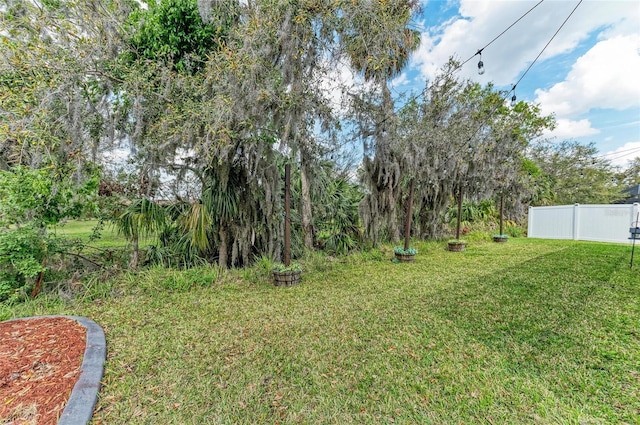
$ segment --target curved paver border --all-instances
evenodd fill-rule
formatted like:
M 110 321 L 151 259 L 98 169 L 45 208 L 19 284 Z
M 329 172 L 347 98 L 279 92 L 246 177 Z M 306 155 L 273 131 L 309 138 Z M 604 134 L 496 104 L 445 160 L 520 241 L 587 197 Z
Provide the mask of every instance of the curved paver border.
M 56 424 L 61 425 L 84 425 L 90 422 L 97 399 L 104 368 L 104 364 L 106 357 L 106 343 L 103 329 L 94 321 L 84 317 L 59 315 L 37 316 L 13 319 L 11 320 L 26 320 L 40 318 L 68 318 L 76 321 L 86 328 L 86 346 L 81 367 L 81 374 L 74 386 L 66 406 Z

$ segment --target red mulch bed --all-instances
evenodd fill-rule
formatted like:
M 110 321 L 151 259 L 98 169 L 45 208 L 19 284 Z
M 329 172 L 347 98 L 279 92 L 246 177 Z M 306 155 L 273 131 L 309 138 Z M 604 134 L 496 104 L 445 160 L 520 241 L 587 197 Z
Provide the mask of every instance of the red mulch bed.
M 82 360 L 86 344 L 86 329 L 73 319 L 57 317 L 0 322 L 0 425 L 55 425 L 63 411 L 74 385 L 80 376 Z

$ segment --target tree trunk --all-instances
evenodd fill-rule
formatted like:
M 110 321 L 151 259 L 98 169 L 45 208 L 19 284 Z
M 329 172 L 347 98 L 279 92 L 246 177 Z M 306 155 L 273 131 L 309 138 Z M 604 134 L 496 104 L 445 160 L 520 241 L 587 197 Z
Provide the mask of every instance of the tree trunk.
M 389 176 L 388 191 L 388 206 L 389 210 L 388 217 L 388 227 L 391 239 L 394 243 L 399 241 L 400 237 L 400 231 L 397 214 L 396 205 L 398 198 L 397 196 L 399 191 L 395 189 L 399 186 L 392 176 Z
M 290 210 L 290 172 L 291 166 L 288 162 L 285 166 L 285 212 L 284 241 L 284 245 L 283 260 L 285 267 L 289 267 L 291 259 L 291 233 Z
M 398 174 L 391 172 L 392 167 L 384 167 L 387 174 L 388 182 L 388 200 L 389 214 L 388 219 L 389 235 L 394 243 L 400 240 L 400 229 L 396 209 L 400 191 L 400 177 Z M 385 117 L 390 117 L 394 115 L 394 105 L 390 90 L 386 82 L 382 83 L 382 101 L 383 113 Z M 385 161 L 392 160 L 397 161 L 396 155 L 391 154 L 391 142 L 390 138 L 392 131 L 384 131 L 383 138 L 385 144 L 384 149 L 387 153 L 387 157 L 382 159 Z M 383 126 L 390 125 L 387 123 L 383 123 Z
M 45 271 L 44 270 L 39 273 L 39 274 L 35 285 L 31 293 L 31 297 L 34 298 L 39 294 L 42 286 Z M 46 256 L 43 260 L 42 265 L 44 267 L 46 267 L 47 260 Z
M 408 202 L 405 222 L 404 237 L 404 250 L 406 251 L 409 249 L 410 235 L 412 215 L 412 211 L 414 194 L 414 188 L 415 180 L 413 177 L 410 182 L 409 194 L 409 198 Z
M 133 247 L 133 251 L 131 255 L 129 266 L 132 270 L 136 270 L 138 266 L 139 260 L 139 241 L 138 237 L 134 237 L 132 240 Z
M 301 195 L 302 199 L 301 216 L 305 247 L 310 250 L 313 249 L 314 238 L 312 220 L 312 205 L 310 185 L 309 161 L 306 155 L 302 153 L 301 158 Z
M 228 230 L 227 226 L 223 223 L 220 224 L 219 235 L 220 240 L 219 255 L 218 264 L 220 268 L 225 269 L 228 267 Z

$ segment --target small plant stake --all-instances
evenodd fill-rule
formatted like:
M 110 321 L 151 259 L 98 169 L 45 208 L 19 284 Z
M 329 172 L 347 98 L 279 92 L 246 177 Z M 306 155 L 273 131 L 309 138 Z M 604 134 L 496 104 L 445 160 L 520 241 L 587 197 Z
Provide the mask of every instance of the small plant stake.
M 630 239 L 632 239 L 632 247 L 630 263 L 630 268 L 634 267 L 633 266 L 633 263 L 635 247 L 635 243 L 637 239 L 640 239 L 640 212 L 638 213 L 637 214 L 636 221 L 632 224 L 630 228 L 630 232 L 631 236 Z

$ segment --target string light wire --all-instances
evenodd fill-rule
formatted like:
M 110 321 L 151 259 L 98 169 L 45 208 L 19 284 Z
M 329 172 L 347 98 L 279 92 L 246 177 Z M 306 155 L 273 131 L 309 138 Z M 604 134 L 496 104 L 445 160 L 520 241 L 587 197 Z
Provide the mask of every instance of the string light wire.
M 512 103 L 516 102 L 515 101 L 515 91 L 517 84 L 519 84 L 550 44 L 574 13 L 583 1 L 584 0 L 579 0 L 578 4 L 574 8 L 563 22 L 533 61 L 525 71 L 519 79 L 513 86 L 511 90 L 505 94 L 502 98 L 502 102 L 494 107 L 490 112 L 487 117 L 476 129 L 470 137 L 469 140 L 475 137 L 478 132 L 486 125 L 488 121 L 495 113 L 498 109 L 500 105 L 504 103 L 511 93 L 513 92 Z
M 584 0 L 580 0 L 571 12 L 556 31 L 543 48 L 518 80 L 513 86 L 511 91 L 515 91 L 516 86 L 519 84 L 536 62 L 561 30 L 577 9 Z
M 458 71 L 463 66 L 470 61 L 476 56 L 482 53 L 482 51 L 488 47 L 496 41 L 541 4 L 545 1 L 541 0 L 528 10 L 515 21 L 509 25 L 509 26 L 481 48 L 477 52 L 448 72 L 444 77 L 447 77 Z M 416 100 L 425 94 L 428 90 L 432 88 L 435 83 L 434 82 L 412 97 L 404 104 L 406 105 Z M 379 126 L 383 124 L 394 115 L 401 111 L 405 107 L 403 106 L 396 111 L 380 120 L 379 122 L 376 122 L 375 127 Z
M 632 155 L 635 153 L 639 153 L 640 155 L 640 148 L 634 148 L 625 153 L 620 153 L 626 151 L 621 151 L 613 152 L 607 155 L 615 155 L 617 155 L 612 158 L 604 158 L 605 155 L 600 155 L 600 159 L 601 157 L 602 159 L 610 162 L 619 159 L 623 158 L 627 156 Z

